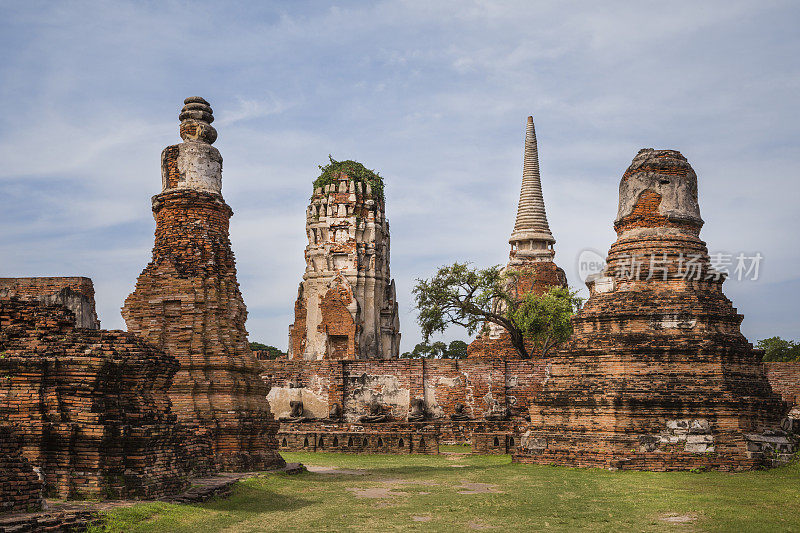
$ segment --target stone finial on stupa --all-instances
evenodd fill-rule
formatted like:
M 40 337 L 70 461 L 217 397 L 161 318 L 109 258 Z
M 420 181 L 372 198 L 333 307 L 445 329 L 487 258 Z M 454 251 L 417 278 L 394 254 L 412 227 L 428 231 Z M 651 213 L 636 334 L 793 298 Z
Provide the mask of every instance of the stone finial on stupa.
M 221 194 L 222 174 L 222 157 L 219 151 L 211 145 L 217 138 L 217 132 L 211 124 L 214 120 L 213 111 L 208 102 L 203 98 L 195 96 L 184 99 L 184 105 L 179 116 L 180 122 L 180 137 L 184 142 L 165 148 L 161 155 L 162 173 L 162 192 L 178 189 L 188 189 Z
M 529 258 L 550 260 L 554 254 L 552 246 L 555 242 L 549 227 L 546 215 L 542 192 L 539 166 L 537 142 L 534 128 L 533 117 L 529 116 L 527 120 L 524 155 L 523 177 L 515 225 L 509 241 L 512 246 L 512 255 L 519 259 Z
M 215 129 L 211 124 L 214 120 L 213 111 L 208 102 L 201 97 L 188 97 L 184 101 L 184 105 L 179 116 L 181 121 L 180 130 L 180 136 L 186 142 L 190 142 L 195 141 L 213 144 L 217 138 L 217 133 Z
M 676 231 L 698 233 L 703 224 L 698 203 L 697 175 L 687 160 L 679 151 L 666 149 L 660 150 L 646 148 L 639 151 L 621 179 L 619 193 L 619 207 L 614 226 L 618 234 L 625 232 L 652 233 L 655 229 L 666 228 Z

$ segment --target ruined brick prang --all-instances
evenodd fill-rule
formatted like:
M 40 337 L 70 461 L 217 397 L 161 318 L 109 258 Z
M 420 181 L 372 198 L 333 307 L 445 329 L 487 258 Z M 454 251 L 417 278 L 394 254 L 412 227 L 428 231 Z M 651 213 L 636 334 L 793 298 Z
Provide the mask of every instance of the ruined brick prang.
M 567 347 L 549 359 L 544 388 L 530 406 L 530 428 L 524 434 L 514 459 L 520 462 L 658 470 L 705 468 L 736 470 L 773 465 L 787 459 L 794 450 L 792 437 L 779 428 L 787 406 L 771 389 L 760 357 L 740 332 L 741 316 L 721 291 L 725 276 L 711 267 L 705 243 L 698 238 L 702 224 L 697 199 L 697 178 L 688 161 L 676 150 L 641 150 L 621 180 L 619 213 L 614 225 L 619 237 L 609 251 L 605 273 L 589 280 L 590 298 L 573 320 L 574 333 Z
M 542 192 L 539 168 L 538 148 L 533 119 L 530 115 L 527 120 L 524 149 L 523 168 L 523 176 L 515 225 L 509 241 L 511 248 L 508 262 L 503 271 L 512 271 L 517 273 L 517 282 L 509 288 L 510 293 L 520 299 L 527 293 L 543 294 L 550 286 L 567 287 L 567 282 L 565 272 L 553 262 L 555 251 L 553 247 L 555 242 L 548 224 Z M 499 359 L 519 358 L 519 354 L 512 345 L 510 334 L 499 325 L 487 322 L 484 331 L 468 346 L 468 357 L 475 357 Z M 526 343 L 526 349 L 531 356 L 537 356 L 532 343 Z
M 22 453 L 44 476 L 46 494 L 63 498 L 154 498 L 185 489 L 191 471 L 203 464 L 203 445 L 197 443 L 171 412 L 167 391 L 178 364 L 177 360 L 131 334 L 120 331 L 95 330 L 76 327 L 74 313 L 62 306 L 12 298 L 0 299 L 0 420 L 14 428 L 21 441 Z
M 233 213 L 221 195 L 222 156 L 211 144 L 218 136 L 210 123 L 213 119 L 208 102 L 198 97 L 185 99 L 180 132 L 184 143 L 166 148 L 162 154 L 162 193 L 153 197 L 153 211 L 156 222 L 155 242 L 152 260 L 138 278 L 135 291 L 126 299 L 122 314 L 129 329 L 177 358 L 181 365 L 170 390 L 173 408 L 182 422 L 198 425 L 201 434 L 209 437 L 213 445 L 213 460 L 218 468 L 229 470 L 254 470 L 282 464 L 275 438 L 277 427 L 266 401 L 267 388 L 259 378 L 258 365 L 249 347 L 245 325 L 247 313 L 237 280 L 234 257 L 229 239 L 229 219 Z
M 390 359 L 398 357 L 400 340 L 398 311 L 394 282 L 391 278 L 389 263 L 389 227 L 383 199 L 372 192 L 369 183 L 353 179 L 344 173 L 338 173 L 334 183 L 315 189 L 308 209 L 306 226 L 309 243 L 305 250 L 306 268 L 295 305 L 295 321 L 290 327 L 289 358 L 310 360 L 331 359 Z

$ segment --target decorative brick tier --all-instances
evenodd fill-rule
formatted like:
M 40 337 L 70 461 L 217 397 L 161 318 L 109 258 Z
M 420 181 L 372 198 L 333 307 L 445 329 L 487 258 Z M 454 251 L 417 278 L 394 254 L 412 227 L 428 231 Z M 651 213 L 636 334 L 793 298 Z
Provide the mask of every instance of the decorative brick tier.
M 318 421 L 313 422 L 290 424 L 282 424 L 278 436 L 280 449 L 288 451 L 307 451 L 351 453 L 422 454 L 439 454 L 439 434 L 435 426 L 423 423 L 391 423 L 357 424 Z
M 22 456 L 20 441 L 8 426 L 0 426 L 0 514 L 11 512 L 27 512 L 37 510 L 42 506 L 42 484 L 29 461 Z
M 74 314 L 62 306 L 7 298 L 0 301 L 0 417 L 12 426 L 21 439 L 23 455 L 44 475 L 46 494 L 63 498 L 93 497 L 130 498 L 152 498 L 178 491 L 186 485 L 192 456 L 202 451 L 171 412 L 167 390 L 178 365 L 175 359 L 128 333 L 76 328 Z
M 258 364 L 249 346 L 245 326 L 247 311 L 237 282 L 235 262 L 229 238 L 229 220 L 233 213 L 221 195 L 221 155 L 211 144 L 217 135 L 210 123 L 213 119 L 208 103 L 200 97 L 187 98 L 181 116 L 181 135 L 185 142 L 165 149 L 162 155 L 162 193 L 152 198 L 156 229 L 152 260 L 138 278 L 135 291 L 126 299 L 122 312 L 129 330 L 176 357 L 180 365 L 169 392 L 174 411 L 182 422 L 199 426 L 199 433 L 213 442 L 213 460 L 218 468 L 233 471 L 260 470 L 284 464 L 277 452 L 276 425 L 266 400 L 268 389 L 258 376 Z
M 772 390 L 759 355 L 738 330 L 742 317 L 722 292 L 723 275 L 712 270 L 705 244 L 698 236 L 702 222 L 698 211 L 696 174 L 679 152 L 642 150 L 623 177 L 620 192 L 620 208 L 615 227 L 619 236 L 609 253 L 605 273 L 589 281 L 590 297 L 573 321 L 574 333 L 567 347 L 551 358 L 548 377 L 540 394 L 534 398 L 530 410 L 530 424 L 515 455 L 514 461 L 653 470 L 704 468 L 739 470 L 773 465 L 789 458 L 795 447 L 792 437 L 781 430 L 781 420 L 788 408 Z M 687 274 L 689 258 L 693 269 Z

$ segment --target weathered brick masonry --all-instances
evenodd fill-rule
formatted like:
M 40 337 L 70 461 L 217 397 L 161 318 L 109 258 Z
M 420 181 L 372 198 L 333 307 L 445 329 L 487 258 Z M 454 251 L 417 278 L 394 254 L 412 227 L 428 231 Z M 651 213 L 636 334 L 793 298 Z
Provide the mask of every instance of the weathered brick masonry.
M 21 442 L 8 426 L 0 426 L 0 513 L 38 510 L 42 504 L 42 483 L 30 463 L 21 455 Z
M 24 277 L 22 278 L 0 278 L 0 297 L 10 297 L 14 296 L 24 299 L 30 299 L 40 301 L 46 304 L 60 304 L 71 310 L 75 314 L 77 327 L 99 329 L 100 325 L 95 308 L 95 294 L 92 279 L 85 277 Z
M 62 306 L 13 298 L 0 298 L 0 418 L 12 427 L 21 440 L 23 454 L 45 476 L 45 494 L 66 498 L 86 497 L 151 498 L 178 491 L 185 486 L 196 454 L 201 452 L 171 412 L 167 391 L 178 364 L 175 358 L 161 352 L 133 335 L 124 332 L 76 328 L 74 314 Z
M 169 147 L 162 153 L 162 193 L 154 196 L 152 202 L 156 228 L 152 260 L 138 278 L 135 291 L 126 299 L 122 312 L 129 330 L 176 357 L 181 365 L 169 391 L 174 410 L 182 422 L 197 427 L 199 437 L 209 439 L 213 447 L 213 460 L 217 467 L 228 470 L 254 470 L 282 464 L 275 437 L 277 426 L 266 402 L 267 388 L 259 378 L 257 362 L 249 347 L 245 325 L 247 313 L 236 277 L 235 261 L 229 238 L 229 219 L 233 213 L 221 195 L 222 156 L 211 144 L 216 139 L 211 108 L 201 97 L 187 98 L 180 116 L 183 143 Z
M 784 400 L 796 408 L 800 407 L 800 362 L 764 362 L 767 377 L 772 387 L 773 391 L 781 395 Z
M 787 406 L 771 388 L 760 356 L 738 330 L 742 317 L 721 291 L 725 276 L 712 270 L 705 243 L 699 239 L 701 221 L 697 199 L 697 177 L 685 158 L 676 151 L 641 150 L 621 180 L 619 213 L 615 225 L 619 238 L 610 249 L 604 274 L 589 281 L 590 297 L 573 321 L 574 334 L 566 347 L 549 359 L 550 367 L 544 387 L 531 404 L 529 430 L 523 435 L 514 460 L 521 462 L 658 470 L 701 468 L 736 470 L 773 465 L 789 458 L 794 449 L 794 439 L 780 429 Z
M 441 444 L 472 443 L 474 433 L 509 435 L 526 414 L 530 400 L 540 389 L 546 373 L 546 363 L 524 360 L 429 360 L 414 360 L 368 361 L 306 361 L 284 360 L 262 361 L 263 371 L 262 377 L 271 387 L 268 398 L 276 417 L 287 418 L 291 411 L 290 402 L 302 401 L 305 416 L 318 422 L 328 417 L 335 404 L 341 406 L 342 424 L 336 431 L 346 431 L 349 425 L 366 428 L 357 431 L 384 433 L 395 424 L 407 423 L 403 429 L 395 428 L 397 432 L 422 431 L 436 433 Z M 376 400 L 392 422 L 386 424 L 360 424 L 358 419 L 368 413 L 368 406 Z M 425 422 L 408 424 L 408 416 L 413 399 L 423 399 L 427 416 Z M 310 424 L 283 422 L 280 437 L 286 433 L 315 432 Z M 509 420 L 485 420 L 487 413 L 507 407 L 510 411 Z M 471 420 L 451 420 L 459 403 L 465 405 L 464 412 Z

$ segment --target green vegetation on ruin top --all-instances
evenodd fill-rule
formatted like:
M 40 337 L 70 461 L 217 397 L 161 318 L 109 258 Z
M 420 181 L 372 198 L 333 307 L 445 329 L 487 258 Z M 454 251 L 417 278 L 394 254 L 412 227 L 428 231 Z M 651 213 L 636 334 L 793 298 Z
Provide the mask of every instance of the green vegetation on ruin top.
M 336 176 L 340 171 L 346 174 L 353 180 L 369 184 L 375 197 L 381 200 L 384 200 L 384 185 L 383 180 L 380 175 L 373 170 L 368 169 L 362 164 L 354 160 L 336 161 L 329 155 L 329 164 L 324 166 L 320 165 L 321 174 L 316 179 L 313 184 L 314 189 L 320 188 L 330 184 L 336 183 Z
M 510 464 L 510 456 L 449 455 L 357 455 L 305 452 L 281 452 L 287 461 L 327 468 L 321 471 L 292 475 L 274 474 L 251 478 L 238 483 L 231 497 L 193 505 L 152 502 L 110 510 L 103 524 L 89 531 L 161 532 L 344 531 L 465 531 L 481 529 L 496 531 L 800 531 L 800 464 L 771 470 L 739 473 L 643 472 Z M 442 447 L 448 451 L 460 452 L 459 447 Z

